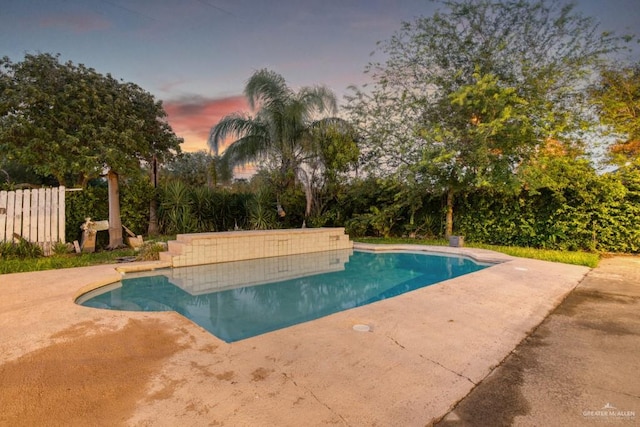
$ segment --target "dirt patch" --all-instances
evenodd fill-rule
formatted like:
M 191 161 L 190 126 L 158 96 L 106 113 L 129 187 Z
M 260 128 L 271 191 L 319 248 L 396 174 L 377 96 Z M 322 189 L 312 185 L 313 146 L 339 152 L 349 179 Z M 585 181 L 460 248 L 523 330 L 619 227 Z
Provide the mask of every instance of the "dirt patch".
M 234 371 L 224 371 L 226 372 L 220 374 L 216 374 L 216 378 L 221 381 L 232 381 L 235 376 L 235 375 Z
M 273 371 L 274 370 L 268 370 L 262 367 L 259 368 L 252 372 L 252 381 L 256 382 L 265 380 Z
M 0 408 L 0 425 L 122 425 L 132 415 L 137 402 L 145 397 L 147 385 L 166 359 L 183 348 L 178 342 L 180 337 L 158 321 L 151 320 L 130 320 L 123 329 L 84 336 L 83 332 L 91 331 L 92 324 L 83 322 L 53 336 L 60 341 L 0 366 Z

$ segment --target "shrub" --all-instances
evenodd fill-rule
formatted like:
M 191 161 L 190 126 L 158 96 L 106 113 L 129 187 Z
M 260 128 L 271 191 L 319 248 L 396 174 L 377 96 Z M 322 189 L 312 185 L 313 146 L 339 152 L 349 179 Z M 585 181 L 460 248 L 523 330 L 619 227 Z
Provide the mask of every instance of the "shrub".
M 73 251 L 73 246 L 67 243 L 60 242 L 56 242 L 52 247 L 52 253 L 56 255 L 63 255 L 69 253 Z
M 108 219 L 108 193 L 106 184 L 99 182 L 97 186 L 90 186 L 80 191 L 76 191 L 67 193 L 65 202 L 66 208 L 66 225 L 65 240 L 71 242 L 75 240 L 80 241 L 82 232 L 80 228 L 88 216 L 94 220 L 101 220 Z M 98 233 L 99 237 L 106 233 Z
M 0 242 L 0 259 L 6 260 L 39 258 L 43 256 L 43 250 L 39 245 L 30 242 L 23 238 L 20 238 L 18 242 Z
M 145 242 L 141 248 L 140 248 L 136 257 L 136 260 L 141 261 L 148 261 L 159 260 L 159 253 L 167 250 L 167 247 L 165 243 L 153 242 Z

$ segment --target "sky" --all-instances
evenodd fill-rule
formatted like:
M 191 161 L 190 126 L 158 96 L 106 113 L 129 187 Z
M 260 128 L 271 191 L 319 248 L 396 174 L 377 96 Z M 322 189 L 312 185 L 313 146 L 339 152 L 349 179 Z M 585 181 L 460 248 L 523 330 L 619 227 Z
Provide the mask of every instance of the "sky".
M 388 40 L 404 21 L 431 15 L 440 5 L 429 0 L 0 0 L 0 56 L 7 56 L 14 62 L 20 62 L 26 54 L 48 53 L 60 55 L 61 61 L 79 63 L 128 82 L 136 83 L 162 101 L 174 132 L 184 139 L 183 152 L 208 149 L 206 141 L 210 128 L 228 113 L 250 111 L 242 94 L 246 82 L 256 70 L 267 68 L 281 74 L 292 89 L 323 84 L 333 90 L 341 102 L 350 85 L 362 86 L 369 80 L 363 71 L 368 62 L 381 59 L 379 54 L 371 56 L 378 41 Z M 576 0 L 577 10 L 596 19 L 602 30 L 640 34 L 640 0 Z

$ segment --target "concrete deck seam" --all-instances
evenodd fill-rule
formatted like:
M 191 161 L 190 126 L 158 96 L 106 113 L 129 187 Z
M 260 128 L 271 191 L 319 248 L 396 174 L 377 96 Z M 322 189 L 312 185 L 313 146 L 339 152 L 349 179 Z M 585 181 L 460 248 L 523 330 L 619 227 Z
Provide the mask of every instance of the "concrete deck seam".
M 477 385 L 471 379 L 443 365 L 439 362 L 431 359 L 427 357 L 422 354 L 418 353 L 419 357 L 440 367 L 451 373 L 456 375 L 463 379 L 465 379 L 472 384 Z M 395 344 L 401 348 L 401 349 L 406 350 L 406 347 L 398 342 L 396 339 L 386 334 L 385 337 L 392 341 Z
M 418 354 L 419 357 L 432 363 L 458 376 L 463 379 L 467 380 L 467 381 L 475 386 L 478 384 L 474 382 L 474 381 L 464 375 L 449 368 L 445 366 L 439 362 L 431 359 L 421 354 Z
M 339 417 L 347 426 L 351 427 L 351 426 L 346 419 L 318 397 L 311 389 L 303 385 L 299 385 L 293 378 L 286 373 L 281 374 L 288 380 L 289 380 L 293 383 L 295 387 L 299 387 L 307 392 L 319 403 L 329 410 L 333 414 Z

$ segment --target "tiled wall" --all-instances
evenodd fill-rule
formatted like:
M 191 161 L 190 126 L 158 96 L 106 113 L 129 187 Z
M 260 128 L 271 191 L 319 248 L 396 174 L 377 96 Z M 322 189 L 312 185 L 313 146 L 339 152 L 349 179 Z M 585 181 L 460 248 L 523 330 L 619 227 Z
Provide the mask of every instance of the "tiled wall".
M 171 263 L 173 267 L 180 267 L 281 256 L 346 249 L 353 249 L 353 244 L 345 233 L 343 228 L 306 228 L 302 229 L 268 230 L 258 231 L 241 231 L 187 234 L 181 234 L 177 236 L 177 240 L 168 242 L 168 251 L 160 254 L 160 259 Z
M 181 288 L 192 295 L 199 295 L 233 288 L 293 279 L 300 277 L 324 273 L 344 270 L 345 265 L 353 251 L 352 249 L 335 250 L 279 257 L 265 258 L 225 263 L 218 263 L 171 269 L 165 274 L 173 284 Z

